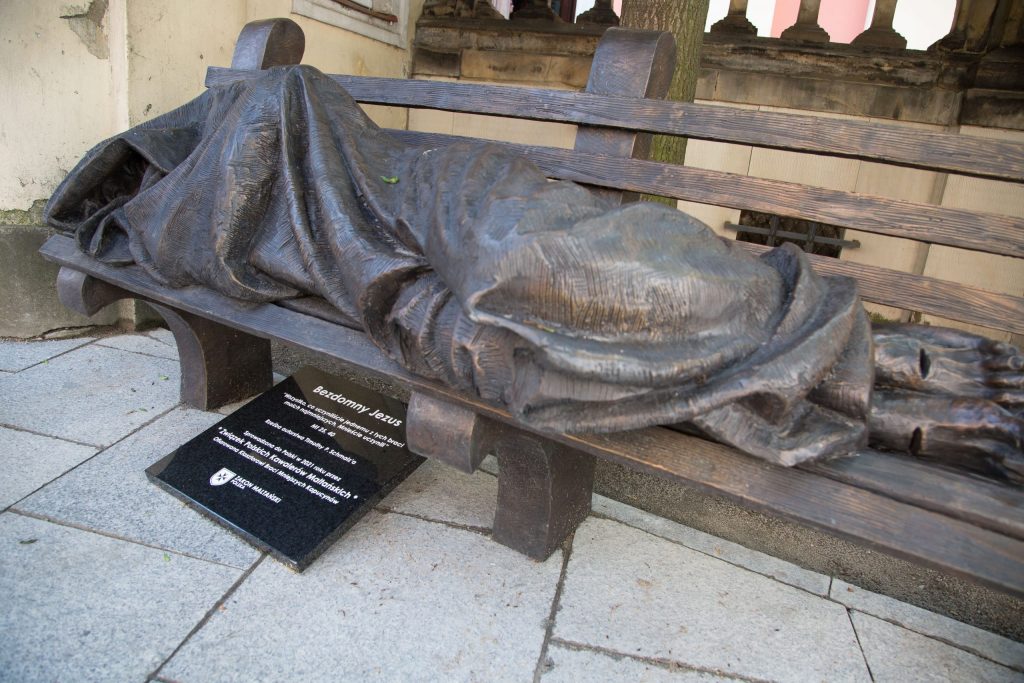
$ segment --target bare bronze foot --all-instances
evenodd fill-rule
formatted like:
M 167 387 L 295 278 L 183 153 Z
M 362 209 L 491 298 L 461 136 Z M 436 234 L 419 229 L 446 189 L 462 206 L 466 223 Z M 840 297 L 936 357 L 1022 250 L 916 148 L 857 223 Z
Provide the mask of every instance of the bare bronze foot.
M 869 439 L 872 446 L 904 452 L 1024 485 L 1024 358 L 1014 346 L 957 330 L 919 325 L 886 324 L 873 326 L 872 333 L 875 346 L 875 383 L 869 420 Z
M 1024 482 L 1024 421 L 990 400 L 977 398 L 961 398 L 911 391 L 875 388 L 869 424 L 871 444 L 877 447 L 906 452 L 961 468 L 1009 480 L 1020 486 Z
M 884 324 L 872 326 L 875 348 L 876 386 L 910 390 L 956 397 L 986 399 L 995 402 L 1016 413 L 1024 409 L 1024 358 L 1014 346 L 958 330 L 920 325 Z

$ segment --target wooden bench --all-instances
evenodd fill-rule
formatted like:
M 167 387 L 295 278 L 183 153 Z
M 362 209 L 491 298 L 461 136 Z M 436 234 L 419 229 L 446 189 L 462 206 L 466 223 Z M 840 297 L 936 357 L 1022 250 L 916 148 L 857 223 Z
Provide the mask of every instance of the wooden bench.
M 487 452 L 496 454 L 501 472 L 493 539 L 535 558 L 546 558 L 589 512 L 595 458 L 602 458 L 729 499 L 1019 596 L 1024 595 L 1024 493 L 1010 487 L 901 456 L 865 450 L 856 457 L 791 469 L 776 467 L 722 445 L 660 427 L 603 435 L 542 435 L 517 424 L 502 410 L 405 371 L 382 353 L 362 333 L 294 308 L 240 302 L 199 287 L 175 290 L 160 286 L 136 267 L 112 268 L 82 255 L 67 236 L 55 236 L 41 249 L 44 256 L 60 264 L 59 292 L 64 304 L 87 315 L 118 299 L 132 297 L 150 302 L 164 316 L 178 343 L 182 367 L 182 399 L 191 405 L 207 410 L 271 386 L 270 339 L 299 346 L 351 365 L 367 374 L 403 384 L 411 391 L 407 439 L 412 450 L 472 472 Z M 652 193 L 691 201 L 790 216 L 939 245 L 1024 257 L 1024 220 L 646 161 L 648 132 L 858 159 L 1018 183 L 1024 181 L 1024 145 L 913 130 L 887 125 L 661 101 L 671 77 L 674 47 L 670 35 L 613 29 L 600 42 L 585 93 L 455 83 L 344 76 L 334 76 L 360 103 L 464 112 L 578 124 L 574 150 L 509 144 L 552 176 L 587 184 L 609 193 Z M 925 277 L 821 257 L 811 258 L 819 272 L 857 277 L 864 299 L 1024 335 L 1024 298 Z M 242 31 L 230 69 L 210 68 L 208 86 L 246 77 L 252 70 L 300 61 L 303 44 L 301 29 L 285 19 L 251 23 Z M 445 144 L 453 137 L 395 130 L 399 138 Z

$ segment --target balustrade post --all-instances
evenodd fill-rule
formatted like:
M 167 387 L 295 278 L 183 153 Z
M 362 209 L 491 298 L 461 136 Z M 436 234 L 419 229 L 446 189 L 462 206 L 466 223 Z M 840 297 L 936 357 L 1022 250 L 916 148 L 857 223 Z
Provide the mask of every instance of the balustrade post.
M 992 26 L 999 0 L 958 0 L 953 26 L 951 32 L 928 48 L 934 50 L 982 52 L 988 49 Z
M 829 34 L 817 22 L 820 6 L 820 0 L 801 0 L 796 23 L 781 33 L 780 39 L 808 42 L 828 42 L 830 38 Z
M 560 17 L 558 17 L 550 7 L 550 0 L 524 0 L 524 2 L 515 4 L 517 8 L 511 13 L 510 20 L 538 20 L 561 21 Z
M 757 29 L 749 20 L 746 15 L 747 11 L 748 0 L 730 0 L 729 10 L 727 16 L 713 24 L 709 32 L 717 34 L 732 34 L 757 35 Z
M 443 18 L 465 18 L 488 19 L 499 19 L 504 20 L 504 16 L 493 7 L 489 0 L 426 0 L 422 12 L 422 17 Z
M 473 14 L 474 18 L 496 19 L 504 20 L 505 18 L 494 6 L 490 0 L 473 0 Z
M 620 18 L 615 12 L 612 6 L 612 0 L 596 0 L 594 7 L 579 15 L 576 20 L 576 24 L 589 24 L 609 26 L 618 26 L 620 23 Z
M 1024 9 L 1019 5 L 1014 5 L 1011 10 L 1011 14 L 1007 20 L 1007 26 L 1003 38 L 1002 47 L 1008 47 L 1018 46 L 1024 44 Z
M 949 33 L 931 45 L 928 49 L 933 50 L 955 51 L 963 48 L 965 41 L 968 11 L 971 0 L 957 0 L 954 12 L 954 17 L 951 28 Z
M 1024 26 L 1024 5 L 1018 0 L 1001 0 L 998 4 L 990 21 L 990 29 L 982 51 L 986 52 L 1021 45 L 1022 26 Z
M 879 47 L 897 49 L 906 49 L 907 39 L 893 29 L 893 22 L 898 0 L 876 0 L 875 8 L 870 27 L 855 38 L 850 44 L 860 47 Z

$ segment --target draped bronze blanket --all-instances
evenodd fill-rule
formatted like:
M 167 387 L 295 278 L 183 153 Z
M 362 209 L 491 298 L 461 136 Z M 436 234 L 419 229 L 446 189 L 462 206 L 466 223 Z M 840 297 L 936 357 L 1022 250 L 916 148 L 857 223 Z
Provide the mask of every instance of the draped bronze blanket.
M 276 67 L 239 82 L 214 88 L 184 106 L 102 143 L 86 156 L 53 195 L 46 213 L 51 224 L 76 235 L 82 250 L 108 263 L 137 263 L 158 281 L 174 287 L 202 285 L 239 299 L 268 302 L 322 296 L 348 324 L 361 327 L 381 349 L 415 372 L 505 406 L 525 423 L 551 431 L 610 431 L 681 422 L 750 453 L 785 465 L 849 452 L 866 442 L 873 375 L 871 332 L 853 280 L 815 275 L 800 251 L 786 245 L 755 259 L 686 214 L 650 203 L 613 207 L 576 184 L 550 181 L 528 161 L 490 144 L 470 142 L 435 148 L 403 144 L 375 126 L 341 87 L 309 66 Z

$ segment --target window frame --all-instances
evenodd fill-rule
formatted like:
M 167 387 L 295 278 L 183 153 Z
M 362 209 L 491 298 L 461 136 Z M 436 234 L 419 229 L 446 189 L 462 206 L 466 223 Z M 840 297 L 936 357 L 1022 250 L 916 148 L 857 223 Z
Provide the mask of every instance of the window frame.
M 403 49 L 407 48 L 408 36 L 409 0 L 349 0 L 344 3 L 333 0 L 292 0 L 292 13 L 309 18 Z M 395 16 L 395 21 L 388 21 L 376 16 L 382 14 Z

